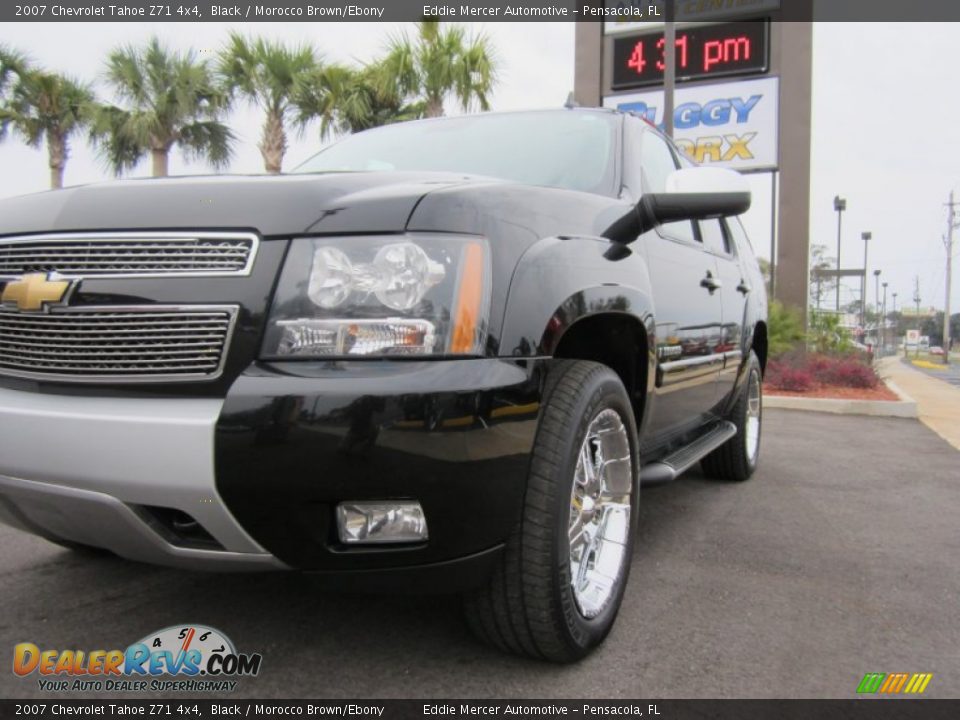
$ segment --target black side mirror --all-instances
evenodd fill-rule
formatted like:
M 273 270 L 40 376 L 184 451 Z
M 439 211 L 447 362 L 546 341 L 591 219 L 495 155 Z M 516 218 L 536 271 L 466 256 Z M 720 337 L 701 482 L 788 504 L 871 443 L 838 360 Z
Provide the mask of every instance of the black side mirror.
M 649 193 L 644 195 L 633 210 L 614 222 L 602 235 L 614 243 L 627 244 L 634 241 L 638 236 L 660 224 L 686 220 L 702 220 L 733 216 L 746 212 L 751 204 L 751 194 L 745 178 L 735 171 L 719 168 L 697 167 L 677 170 L 668 177 L 666 191 L 661 193 Z

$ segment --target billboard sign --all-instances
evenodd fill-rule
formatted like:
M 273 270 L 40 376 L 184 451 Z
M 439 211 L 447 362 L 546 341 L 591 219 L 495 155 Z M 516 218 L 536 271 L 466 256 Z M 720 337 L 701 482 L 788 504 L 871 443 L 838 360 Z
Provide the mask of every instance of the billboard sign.
M 756 80 L 676 88 L 674 99 L 674 138 L 677 144 L 697 162 L 745 171 L 772 170 L 778 167 L 779 78 L 770 77 Z M 635 112 L 662 129 L 664 94 L 662 89 L 648 92 L 613 95 L 604 98 L 603 106 Z
M 745 21 L 696 26 L 677 30 L 675 64 L 677 82 L 747 74 L 765 73 L 768 68 L 768 23 L 764 21 Z M 662 84 L 664 80 L 665 56 L 663 32 L 642 35 L 628 34 L 613 38 L 612 48 L 613 68 L 611 85 L 614 90 L 629 89 L 642 86 Z

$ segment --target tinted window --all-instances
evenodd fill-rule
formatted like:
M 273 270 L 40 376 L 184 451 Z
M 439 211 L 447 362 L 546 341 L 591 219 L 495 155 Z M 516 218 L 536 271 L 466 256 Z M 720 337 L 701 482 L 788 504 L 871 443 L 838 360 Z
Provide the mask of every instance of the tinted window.
M 350 136 L 313 157 L 295 171 L 303 173 L 349 171 L 443 171 L 485 176 L 534 185 L 553 187 L 611 195 L 613 190 L 615 139 L 619 123 L 614 113 L 561 111 L 532 113 L 480 114 L 429 121 L 395 124 Z
M 710 220 L 708 221 L 700 221 L 699 225 L 702 240 L 706 248 L 714 252 L 724 254 L 729 254 L 730 250 L 729 241 L 719 220 Z
M 661 193 L 665 191 L 667 178 L 678 167 L 673 154 L 666 142 L 652 132 L 646 132 L 641 147 L 642 165 L 646 183 L 645 192 Z
M 644 191 L 653 193 L 664 192 L 666 188 L 666 182 L 669 175 L 678 168 L 675 156 L 665 141 L 654 133 L 647 131 L 644 136 L 641 148 L 641 159 L 645 181 Z M 690 241 L 697 241 L 691 222 L 683 221 L 663 225 L 661 229 L 663 233 L 668 236 Z
M 634 201 L 640 200 L 645 184 L 641 169 L 642 161 L 641 154 L 642 140 L 646 133 L 647 127 L 645 123 L 627 114 L 624 119 L 624 140 L 622 182 L 627 197 Z
M 752 246 L 740 221 L 738 218 L 730 218 L 725 221 L 730 235 L 738 252 L 744 256 L 750 258 L 754 257 Z

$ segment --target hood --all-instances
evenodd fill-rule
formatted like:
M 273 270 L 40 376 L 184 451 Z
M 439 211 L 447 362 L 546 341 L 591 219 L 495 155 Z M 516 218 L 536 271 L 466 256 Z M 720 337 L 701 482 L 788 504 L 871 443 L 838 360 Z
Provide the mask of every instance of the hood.
M 189 229 L 255 229 L 265 236 L 285 236 L 304 233 L 367 233 L 403 231 L 417 202 L 431 191 L 479 180 L 461 175 L 445 173 L 372 172 L 267 176 L 211 176 L 126 180 L 65 189 L 0 200 L 0 235 L 108 230 Z

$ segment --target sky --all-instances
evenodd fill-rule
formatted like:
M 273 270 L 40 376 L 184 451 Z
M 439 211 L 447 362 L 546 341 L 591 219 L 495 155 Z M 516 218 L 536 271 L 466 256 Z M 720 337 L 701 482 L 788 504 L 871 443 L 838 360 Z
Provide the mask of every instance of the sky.
M 955 129 L 960 103 L 951 64 L 944 62 L 955 46 L 957 28 L 951 24 L 817 23 L 814 29 L 814 63 L 811 204 L 811 243 L 826 244 L 831 258 L 836 254 L 837 219 L 832 200 L 838 193 L 848 200 L 843 219 L 842 266 L 862 267 L 862 231 L 870 230 L 868 304 L 874 301 L 872 270 L 881 269 L 881 281 L 888 281 L 888 311 L 897 292 L 897 307 L 913 303 L 914 279 L 919 278 L 922 307 L 944 307 L 946 204 L 950 190 L 960 192 L 960 133 Z M 105 55 L 118 44 L 140 44 L 156 33 L 169 46 L 213 54 L 233 29 L 295 43 L 310 40 L 329 61 L 367 61 L 379 53 L 389 34 L 409 29 L 403 24 L 379 23 L 43 23 L 0 25 L 0 42 L 19 48 L 45 67 L 93 81 L 101 77 Z M 574 29 L 573 23 L 470 23 L 471 30 L 489 35 L 500 57 L 500 81 L 492 97 L 493 110 L 560 107 L 573 87 Z M 45 149 L 33 150 L 11 138 L 0 144 L 0 198 L 44 190 L 49 181 Z M 254 109 L 240 105 L 229 119 L 240 140 L 230 171 L 257 172 L 263 168 L 257 144 L 261 119 Z M 758 254 L 768 258 L 770 243 L 769 175 L 751 176 L 755 204 L 744 220 Z M 65 179 L 67 185 L 95 182 L 110 178 L 98 156 L 79 137 L 73 145 Z M 292 168 L 322 147 L 315 125 L 299 137 L 292 137 L 284 167 Z M 202 163 L 186 164 L 175 152 L 171 158 L 171 174 L 209 172 Z M 859 297 L 859 281 L 851 280 L 842 297 L 845 302 Z M 953 312 L 960 312 L 960 283 L 956 281 L 951 302 Z M 147 162 L 130 175 L 149 175 Z

